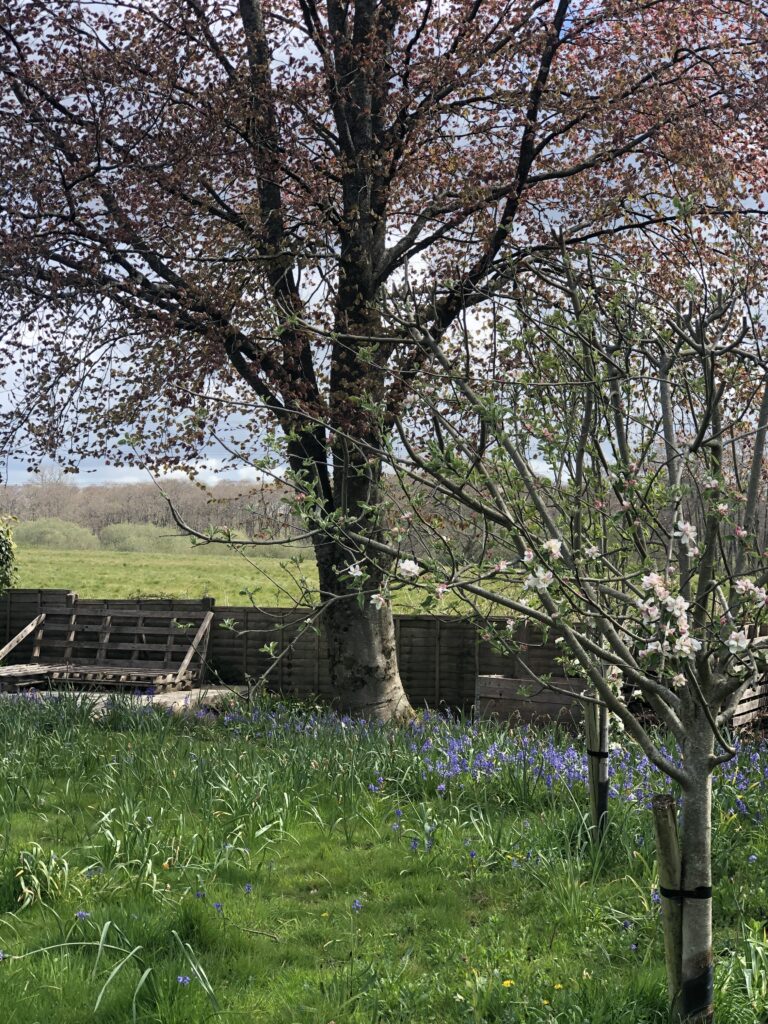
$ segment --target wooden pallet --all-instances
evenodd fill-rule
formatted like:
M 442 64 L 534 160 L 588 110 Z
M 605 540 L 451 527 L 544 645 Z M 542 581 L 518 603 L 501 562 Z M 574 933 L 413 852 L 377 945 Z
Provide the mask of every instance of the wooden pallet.
M 103 613 L 85 603 L 49 609 L 37 616 L 0 650 L 0 661 L 31 636 L 32 651 L 25 663 L 0 666 L 0 688 L 17 689 L 27 686 L 70 685 L 82 689 L 168 690 L 196 686 L 204 681 L 207 647 L 213 615 L 211 611 L 185 612 L 182 622 L 171 611 L 115 610 Z

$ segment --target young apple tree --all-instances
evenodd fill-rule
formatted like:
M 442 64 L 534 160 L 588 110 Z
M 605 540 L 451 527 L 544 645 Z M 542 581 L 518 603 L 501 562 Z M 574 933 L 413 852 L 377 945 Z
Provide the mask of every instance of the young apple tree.
M 691 227 L 668 236 L 660 250 L 630 264 L 592 248 L 568 254 L 518 282 L 499 304 L 495 337 L 477 331 L 453 349 L 423 336 L 430 362 L 409 424 L 404 424 L 391 460 L 413 494 L 430 494 L 430 506 L 419 500 L 396 547 L 423 552 L 413 570 L 433 607 L 451 595 L 469 603 L 478 617 L 509 616 L 511 628 L 522 618 L 559 633 L 571 674 L 584 680 L 586 693 L 607 707 L 654 764 L 680 788 L 680 885 L 661 894 L 680 910 L 672 993 L 685 1021 L 713 1021 L 711 790 L 716 767 L 733 756 L 730 722 L 741 697 L 764 679 L 766 644 L 759 631 L 768 616 L 768 539 L 758 526 L 760 506 L 765 500 L 768 364 L 763 282 L 747 245 Z M 477 516 L 486 530 L 479 557 L 461 560 L 441 536 L 450 515 Z M 647 717 L 676 744 L 676 755 L 665 751 Z M 438 521 L 433 513 L 439 496 L 445 510 Z M 676 245 L 686 259 L 675 267 Z
M 87 456 L 164 468 L 193 467 L 212 447 L 259 461 L 274 443 L 314 543 L 333 679 L 341 703 L 381 719 L 410 712 L 398 673 L 391 608 L 356 601 L 355 568 L 382 531 L 381 453 L 429 354 L 411 330 L 440 346 L 527 262 L 591 237 L 626 235 L 679 216 L 671 201 L 677 193 L 691 195 L 697 211 L 721 212 L 734 184 L 757 195 L 762 172 L 766 18 L 753 0 L 506 0 L 129 0 L 1 0 L 0 9 L 0 337 L 10 411 L 3 421 L 3 448 L 34 463 L 49 454 L 73 469 Z M 337 520 L 360 539 L 340 547 L 322 524 Z M 387 567 L 370 566 L 380 585 Z

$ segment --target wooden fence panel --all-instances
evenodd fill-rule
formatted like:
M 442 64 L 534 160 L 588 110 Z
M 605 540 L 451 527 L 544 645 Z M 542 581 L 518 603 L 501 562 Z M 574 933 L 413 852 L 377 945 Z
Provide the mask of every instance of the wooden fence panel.
M 208 654 L 210 669 L 209 680 L 233 684 L 265 677 L 268 689 L 304 697 L 333 697 L 327 654 L 323 633 L 307 623 L 312 609 L 215 606 L 212 599 L 79 600 L 73 592 L 62 590 L 13 589 L 0 596 L 0 648 L 47 607 L 72 607 L 77 600 L 79 610 L 101 616 L 111 612 L 170 611 L 182 622 L 186 611 L 214 610 Z M 448 616 L 395 615 L 400 673 L 413 706 L 448 707 L 469 710 L 474 702 L 477 677 L 500 676 L 519 680 L 522 685 L 530 682 L 522 666 L 526 665 L 536 674 L 561 678 L 562 670 L 555 659 L 561 654 L 553 632 L 545 637 L 534 625 L 519 626 L 514 635 L 520 650 L 514 655 L 496 651 L 471 620 Z M 744 695 L 734 721 L 740 727 L 768 718 L 768 684 Z M 28 660 L 34 639 L 31 635 L 12 651 L 7 661 L 18 664 Z M 273 643 L 286 654 L 276 663 L 266 647 Z M 503 628 L 505 619 L 494 620 Z

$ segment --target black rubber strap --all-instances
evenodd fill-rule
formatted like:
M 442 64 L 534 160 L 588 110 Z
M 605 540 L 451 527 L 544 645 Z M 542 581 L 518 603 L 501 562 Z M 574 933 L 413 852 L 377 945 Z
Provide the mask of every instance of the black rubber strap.
M 587 752 L 588 755 L 599 759 L 606 759 L 610 757 L 609 752 L 605 751 L 597 751 L 588 749 Z
M 709 965 L 704 972 L 695 978 L 685 981 L 682 986 L 682 1010 L 686 1018 L 704 1013 L 711 1012 L 713 1003 L 714 975 L 713 966 Z
M 660 886 L 659 891 L 661 896 L 675 902 L 682 902 L 683 899 L 698 899 L 700 900 L 711 899 L 713 891 L 711 886 L 700 886 L 692 890 L 675 890 Z

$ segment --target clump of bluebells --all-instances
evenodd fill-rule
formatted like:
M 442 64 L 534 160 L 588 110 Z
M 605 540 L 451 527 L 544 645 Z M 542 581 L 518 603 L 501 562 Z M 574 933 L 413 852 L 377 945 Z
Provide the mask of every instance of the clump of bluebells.
M 338 714 L 326 708 L 304 706 L 266 698 L 249 710 L 233 707 L 216 723 L 245 739 L 288 745 L 294 752 L 305 743 L 308 753 L 331 751 L 330 762 L 338 769 L 346 752 L 350 753 L 347 762 L 371 797 L 390 798 L 404 792 L 411 797 L 455 800 L 495 790 L 516 802 L 535 804 L 563 790 L 581 791 L 588 781 L 588 761 L 582 736 L 557 729 L 501 726 L 445 713 L 423 712 L 406 729 Z M 760 787 L 768 778 L 768 747 L 764 741 L 736 742 L 737 757 L 717 770 L 715 780 L 726 813 L 762 821 Z M 610 797 L 648 809 L 654 792 L 670 789 L 670 783 L 636 747 L 626 742 L 613 744 L 609 763 Z M 678 762 L 676 751 L 660 741 L 661 752 Z M 398 813 L 391 827 L 395 834 L 405 827 Z M 321 770 L 330 766 L 314 756 L 311 763 Z

